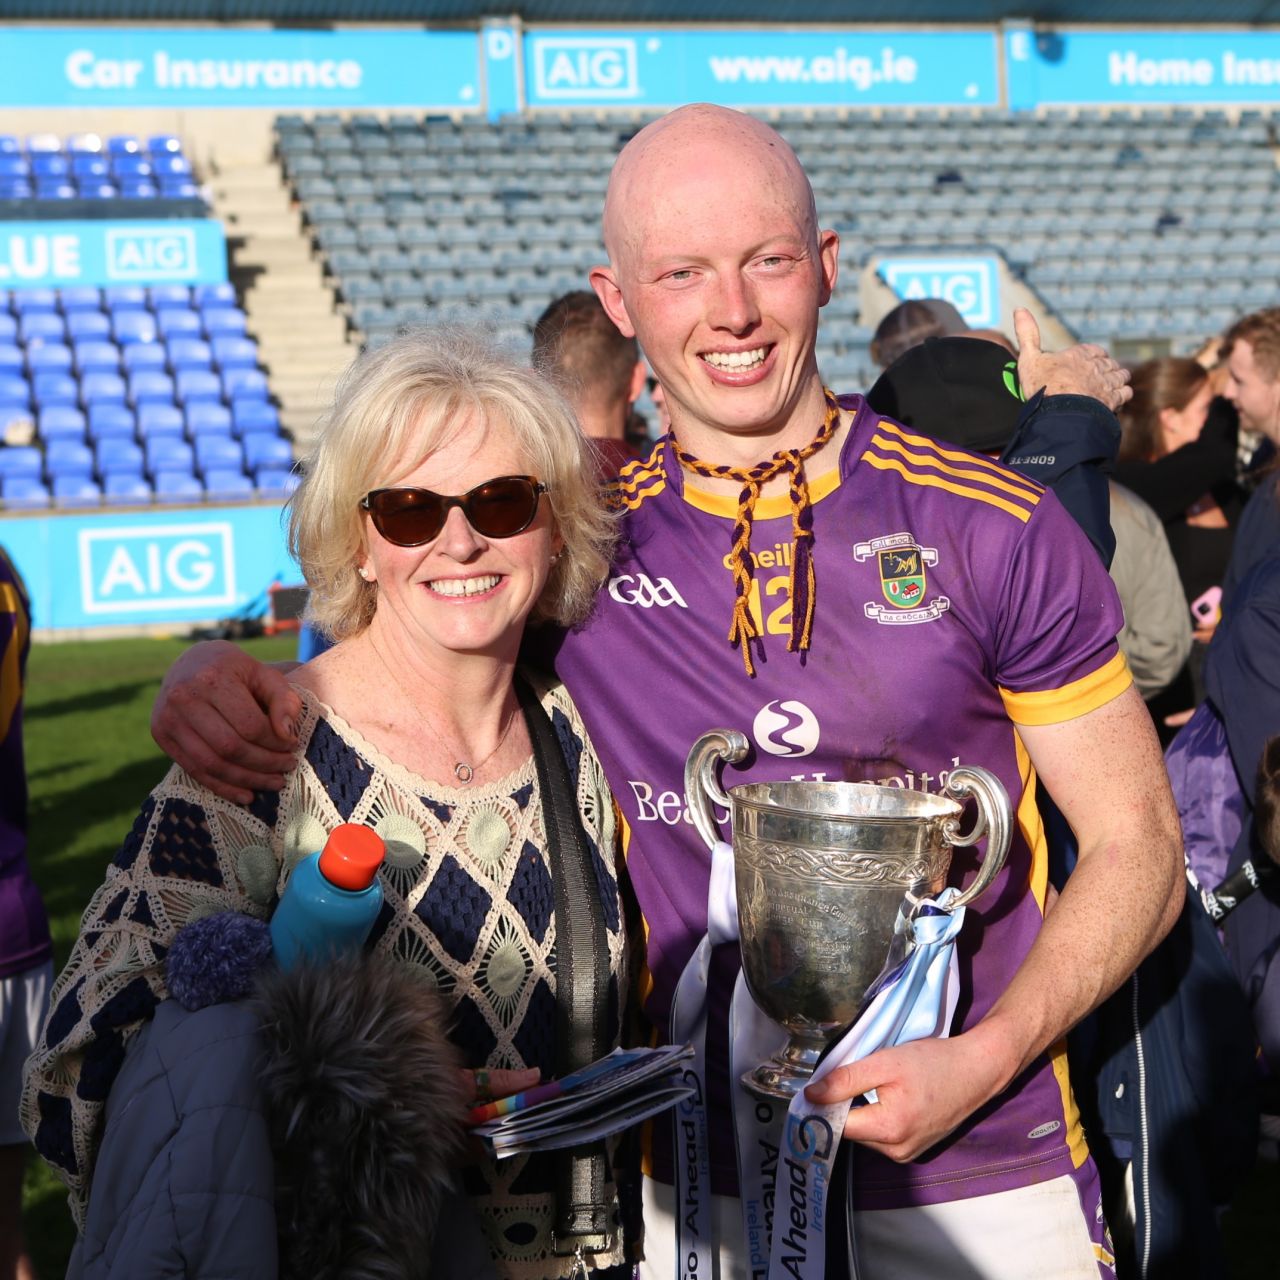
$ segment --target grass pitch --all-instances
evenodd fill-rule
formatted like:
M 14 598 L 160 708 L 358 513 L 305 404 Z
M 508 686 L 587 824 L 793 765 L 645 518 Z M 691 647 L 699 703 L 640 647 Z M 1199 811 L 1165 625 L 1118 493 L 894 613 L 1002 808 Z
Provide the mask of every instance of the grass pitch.
M 31 793 L 31 864 L 51 916 L 56 969 L 61 970 L 77 934 L 81 914 L 103 877 L 147 792 L 163 776 L 168 764 L 149 735 L 150 706 L 166 669 L 188 644 L 183 640 L 138 639 L 36 646 L 31 655 L 26 703 L 26 754 Z M 1222 1227 L 1235 1280 L 1268 1280 L 1275 1275 L 1272 1245 L 1274 1206 L 1280 1198 L 1280 1166 L 1262 1163 L 1224 1219 Z M 63 1276 L 75 1236 L 63 1187 L 40 1160 L 31 1158 L 24 1193 L 25 1228 L 41 1280 Z M 295 639 L 286 636 L 245 642 L 245 649 L 265 661 L 293 658 Z

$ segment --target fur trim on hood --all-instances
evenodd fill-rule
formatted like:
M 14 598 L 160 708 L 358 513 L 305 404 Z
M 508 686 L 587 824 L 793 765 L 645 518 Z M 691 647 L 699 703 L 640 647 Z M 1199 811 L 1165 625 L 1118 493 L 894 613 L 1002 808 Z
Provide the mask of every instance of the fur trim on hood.
M 360 954 L 281 972 L 270 965 L 260 974 L 254 1001 L 261 1018 L 266 1055 L 262 1080 L 276 1164 L 276 1195 L 281 1280 L 418 1280 L 428 1274 L 441 1202 L 465 1151 L 464 1108 L 456 1052 L 446 1037 L 446 1021 L 437 993 L 420 972 L 380 956 Z

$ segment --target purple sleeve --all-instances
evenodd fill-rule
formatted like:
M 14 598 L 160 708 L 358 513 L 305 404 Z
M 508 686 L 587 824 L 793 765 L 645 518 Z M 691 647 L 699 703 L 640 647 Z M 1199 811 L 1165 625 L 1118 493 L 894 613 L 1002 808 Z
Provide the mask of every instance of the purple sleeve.
M 1052 493 L 1046 493 L 1032 514 L 1013 550 L 997 620 L 996 681 L 1002 689 L 1017 693 L 1057 691 L 1094 675 L 1118 656 L 1116 637 L 1124 619 L 1116 591 L 1095 550 Z

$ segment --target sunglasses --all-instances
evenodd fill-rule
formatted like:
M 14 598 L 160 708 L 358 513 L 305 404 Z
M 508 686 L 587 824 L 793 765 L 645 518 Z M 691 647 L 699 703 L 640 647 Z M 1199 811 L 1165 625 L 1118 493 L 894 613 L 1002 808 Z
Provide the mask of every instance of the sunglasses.
M 523 532 L 533 523 L 537 513 L 540 496 L 548 487 L 530 476 L 505 476 L 491 479 L 458 496 L 440 494 L 425 488 L 407 487 L 376 489 L 365 495 L 358 505 L 370 513 L 374 527 L 387 542 L 403 547 L 416 547 L 432 541 L 439 535 L 452 508 L 460 507 L 474 532 L 489 538 L 507 538 Z

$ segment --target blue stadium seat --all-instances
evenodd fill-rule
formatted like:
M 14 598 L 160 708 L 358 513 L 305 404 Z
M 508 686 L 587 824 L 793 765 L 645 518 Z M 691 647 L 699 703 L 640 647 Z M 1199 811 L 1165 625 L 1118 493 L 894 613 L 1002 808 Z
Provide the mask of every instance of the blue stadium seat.
M 290 443 L 277 435 L 267 435 L 255 432 L 245 435 L 243 439 L 245 463 L 247 468 L 256 473 L 263 468 L 289 470 L 294 464 L 293 452 Z
M 63 316 L 55 312 L 25 312 L 19 318 L 18 328 L 20 342 L 29 347 L 43 343 L 63 342 L 66 336 L 66 322 Z
M 111 135 L 106 141 L 106 150 L 107 154 L 114 157 L 123 155 L 138 154 L 143 150 L 138 138 L 133 135 Z
M 32 446 L 0 446 L 0 477 L 7 479 L 14 477 L 26 477 L 37 478 L 43 473 L 43 460 L 40 450 Z
M 105 500 L 114 505 L 139 504 L 149 504 L 152 499 L 152 488 L 143 476 L 125 472 L 105 474 L 103 484 Z
M 267 399 L 269 395 L 267 375 L 257 368 L 232 368 L 224 371 L 221 376 L 222 386 L 227 398 L 233 400 Z
M 179 336 L 199 337 L 202 331 L 201 316 L 191 309 L 166 308 L 157 312 L 157 328 L 161 336 L 167 340 Z
M 129 374 L 128 387 L 128 398 L 130 403 L 136 406 L 151 403 L 172 404 L 174 400 L 174 381 L 168 374 L 150 370 L 143 370 Z
M 58 135 L 50 132 L 35 133 L 26 137 L 26 150 L 29 156 L 38 153 L 62 152 L 62 140 Z
M 195 458 L 193 447 L 182 438 L 167 436 L 153 437 L 146 438 L 144 445 L 145 469 L 154 476 L 161 471 L 179 471 L 192 472 Z
M 146 140 L 146 151 L 154 157 L 164 154 L 182 154 L 182 145 L 180 140 L 177 136 L 170 134 L 159 134 L 149 136 Z
M 196 467 L 203 474 L 212 469 L 239 470 L 243 467 L 244 455 L 240 443 L 229 436 L 213 435 L 200 435 L 195 438 L 194 444 Z
M 64 142 L 64 149 L 71 156 L 89 156 L 100 155 L 103 149 L 102 139 L 98 134 L 90 132 L 69 135 Z
M 121 363 L 126 373 L 133 373 L 145 370 L 164 372 L 167 367 L 167 358 L 166 349 L 162 344 L 150 342 L 137 342 L 123 347 L 120 352 Z
M 54 312 L 58 309 L 57 293 L 53 288 L 34 287 L 23 289 L 14 289 L 11 299 L 11 309 L 19 316 L 37 312 Z
M 66 332 L 73 342 L 88 339 L 108 338 L 111 331 L 110 318 L 103 312 L 96 310 L 70 311 L 66 317 Z
M 297 472 L 270 468 L 262 468 L 255 473 L 255 486 L 264 495 L 287 497 L 297 488 L 301 478 Z
M 0 341 L 0 376 L 11 377 L 19 377 L 25 367 L 24 351 L 15 344 L 6 344 Z
M 166 343 L 169 366 L 175 373 L 185 369 L 195 369 L 210 371 L 212 364 L 212 351 L 209 343 L 200 338 L 174 337 Z
M 185 414 L 187 434 L 193 439 L 206 435 L 230 437 L 232 433 L 232 412 L 226 405 L 204 401 L 196 401 L 185 406 Z
M 137 425 L 133 411 L 128 406 L 112 404 L 92 404 L 88 406 L 88 434 L 91 440 L 104 442 L 125 439 L 132 440 Z
M 184 423 L 182 410 L 171 404 L 159 403 L 145 403 L 139 406 L 137 414 L 137 434 L 143 439 L 164 436 L 181 438 L 184 433 Z
M 94 403 L 111 403 L 123 405 L 126 400 L 126 382 L 118 373 L 103 371 L 96 371 L 82 375 L 81 381 L 81 397 L 84 404 L 88 406 Z
M 82 180 L 78 192 L 80 198 L 91 199 L 113 200 L 119 198 L 120 194 L 119 188 L 113 183 L 92 179 Z
M 104 287 L 103 292 L 104 305 L 110 310 L 123 309 L 145 310 L 147 304 L 146 289 L 139 285 L 115 285 Z
M 120 364 L 120 350 L 113 342 L 91 339 L 76 342 L 73 348 L 73 365 L 82 377 L 89 373 L 96 372 L 116 373 Z
M 0 484 L 0 495 L 7 506 L 36 509 L 49 507 L 52 495 L 40 479 L 24 476 L 5 477 Z
M 51 180 L 47 183 L 39 183 L 35 189 L 35 198 L 43 200 L 70 200 L 75 199 L 81 194 L 75 185 L 64 181 Z
M 234 368 L 256 368 L 258 360 L 258 349 L 253 339 L 231 335 L 216 337 L 211 344 L 213 361 L 220 370 L 225 371 Z
M 197 401 L 206 401 L 221 402 L 223 397 L 221 380 L 218 375 L 209 370 L 185 369 L 177 372 L 175 376 L 176 388 L 176 397 L 179 403 L 184 405 Z
M 102 303 L 101 291 L 95 286 L 73 286 L 62 288 L 60 292 L 61 309 L 69 316 L 72 312 L 100 312 Z
M 200 195 L 200 191 L 196 184 L 189 180 L 172 178 L 162 175 L 160 187 L 162 196 L 167 199 L 197 199 Z
M 16 318 L 4 312 L 0 312 L 0 341 L 16 343 L 17 339 L 17 323 Z
M 79 389 L 75 379 L 67 374 L 55 372 L 41 372 L 34 375 L 32 379 L 32 396 L 35 406 L 39 409 L 63 405 L 74 407 L 79 403 Z
M 24 178 L 31 173 L 29 161 L 22 155 L 6 152 L 0 154 L 0 176 L 11 179 Z
M 66 506 L 96 506 L 101 504 L 103 495 L 100 486 L 88 475 L 65 475 L 59 474 L 52 477 L 52 494 L 55 504 Z
M 65 177 L 69 172 L 70 168 L 68 160 L 59 153 L 38 153 L 30 157 L 31 173 L 37 177 Z
M 76 155 L 71 158 L 71 172 L 77 178 L 84 178 L 100 180 L 108 178 L 110 172 L 108 163 L 99 156 L 92 154 Z
M 233 403 L 231 407 L 233 430 L 236 435 L 242 436 L 247 433 L 264 434 L 277 434 L 279 426 L 279 413 L 275 406 L 267 402 L 243 401 Z
M 189 286 L 180 284 L 152 285 L 148 290 L 149 305 L 157 311 L 166 308 L 178 308 L 189 309 L 191 301 L 191 290 Z
M 233 500 L 246 499 L 253 496 L 255 489 L 253 481 L 239 470 L 219 469 L 210 469 L 204 476 L 205 488 L 210 499 Z
M 154 171 L 150 161 L 140 154 L 132 155 L 117 155 L 111 157 L 110 164 L 113 176 L 120 181 L 145 178 L 150 180 Z
M 190 179 L 192 172 L 190 162 L 182 155 L 173 154 L 165 156 L 154 157 L 152 162 L 156 173 L 162 178 L 179 179 Z
M 149 180 L 134 181 L 122 176 L 118 181 L 118 189 L 121 199 L 152 199 L 160 196 L 160 190 L 155 183 Z
M 142 447 L 131 438 L 127 438 L 122 437 L 109 437 L 97 440 L 94 446 L 96 469 L 103 474 L 112 471 L 131 471 L 142 473 L 144 462 L 144 453 Z
M 178 471 L 163 471 L 154 475 L 155 501 L 178 503 L 202 501 L 205 489 L 194 475 Z
M 50 343 L 27 348 L 27 368 L 33 374 L 51 372 L 69 372 L 73 367 L 73 353 L 70 347 L 62 344 Z
M 193 301 L 201 310 L 216 306 L 235 306 L 237 302 L 234 286 L 229 283 L 216 283 L 197 285 L 193 287 Z
M 71 439 L 82 442 L 85 434 L 86 420 L 84 413 L 77 408 L 64 405 L 55 405 L 39 410 L 37 421 L 39 433 L 46 441 L 56 439 Z
M 50 439 L 46 445 L 45 456 L 46 474 L 51 478 L 59 475 L 68 476 L 91 476 L 95 468 L 95 458 L 92 450 L 79 441 L 67 439 Z
M 17 402 L 28 403 L 30 398 L 30 385 L 27 379 L 21 375 L 6 371 L 0 371 L 0 401 L 7 403 L 13 403 Z
M 205 335 L 210 338 L 220 335 L 244 335 L 246 328 L 246 316 L 237 308 L 219 306 L 212 308 L 204 308 L 201 313 Z
M 139 310 L 117 310 L 112 313 L 112 328 L 115 339 L 122 345 L 145 342 L 152 343 L 156 341 L 158 334 L 156 316 L 151 313 Z

